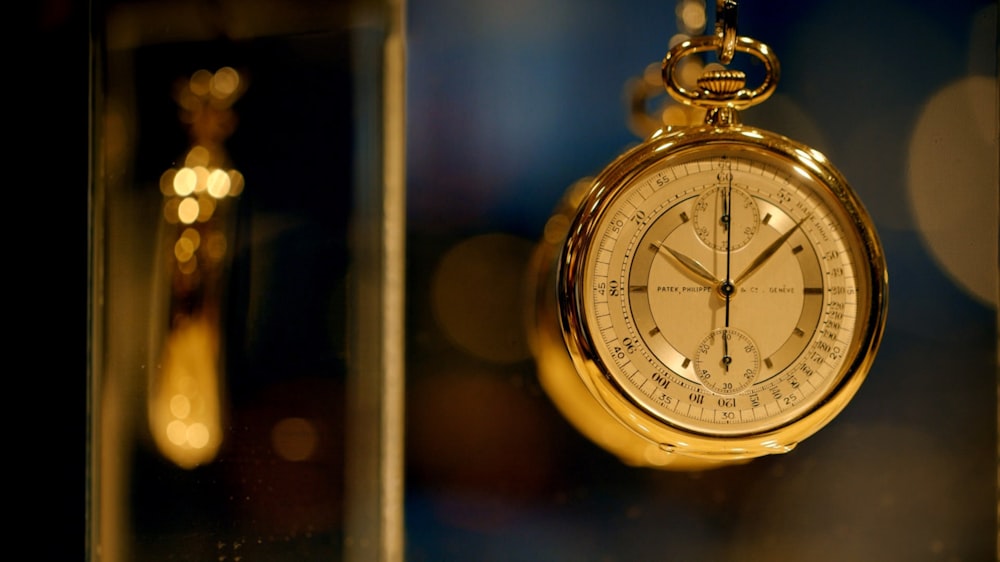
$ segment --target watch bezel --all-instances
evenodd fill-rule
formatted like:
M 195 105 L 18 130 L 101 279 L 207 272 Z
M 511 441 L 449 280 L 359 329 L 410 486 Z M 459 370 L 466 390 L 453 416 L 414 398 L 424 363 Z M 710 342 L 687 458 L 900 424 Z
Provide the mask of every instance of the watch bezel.
M 871 218 L 847 181 L 822 153 L 783 136 L 761 129 L 737 125 L 725 127 L 706 125 L 672 132 L 662 131 L 615 159 L 594 180 L 570 226 L 569 234 L 559 255 L 556 276 L 556 298 L 563 338 L 577 372 L 590 393 L 610 416 L 644 441 L 655 445 L 667 452 L 702 458 L 744 459 L 788 450 L 826 425 L 849 403 L 869 373 L 884 330 L 887 307 L 888 282 L 884 254 Z M 712 147 L 731 147 L 750 150 L 798 165 L 829 191 L 848 216 L 854 233 L 858 236 L 865 266 L 862 276 L 870 290 L 863 305 L 869 312 L 863 318 L 856 345 L 839 373 L 839 379 L 811 409 L 770 429 L 737 435 L 695 431 L 673 424 L 649 412 L 629 397 L 609 373 L 590 335 L 584 311 L 584 288 L 580 282 L 597 227 L 611 199 L 634 179 L 655 164 L 690 150 Z

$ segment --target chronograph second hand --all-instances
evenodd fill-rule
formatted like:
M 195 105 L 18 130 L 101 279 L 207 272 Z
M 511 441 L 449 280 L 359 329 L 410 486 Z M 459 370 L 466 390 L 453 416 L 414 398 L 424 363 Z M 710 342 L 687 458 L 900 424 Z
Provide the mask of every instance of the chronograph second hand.
M 731 253 L 732 227 L 731 223 L 732 173 L 723 171 L 724 177 L 727 182 L 723 198 L 723 214 L 720 219 L 726 232 L 726 272 L 725 279 L 720 288 L 725 300 L 725 314 L 723 336 L 723 356 L 722 360 L 724 369 L 728 372 L 729 365 L 732 361 L 728 347 L 730 320 L 730 301 L 735 288 L 731 278 Z

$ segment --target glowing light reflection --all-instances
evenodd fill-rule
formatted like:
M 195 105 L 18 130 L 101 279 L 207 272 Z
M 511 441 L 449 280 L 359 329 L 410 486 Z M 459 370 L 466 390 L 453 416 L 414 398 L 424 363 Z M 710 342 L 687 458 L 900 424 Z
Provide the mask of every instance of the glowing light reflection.
M 205 69 L 201 69 L 193 73 L 189 81 L 189 88 L 192 94 L 199 97 L 208 95 L 210 90 L 210 85 L 213 75 L 212 73 Z
M 215 211 L 216 207 L 216 200 L 207 195 L 199 195 L 197 200 L 199 207 L 197 220 L 200 222 L 207 222 L 211 218 Z
M 197 220 L 199 213 L 199 206 L 196 199 L 188 197 L 182 200 L 179 204 L 177 210 L 178 219 L 185 224 L 192 224 Z
M 678 64 L 679 73 L 677 77 L 677 81 L 686 88 L 691 88 L 697 83 L 697 79 L 701 76 L 704 70 L 704 64 L 699 60 L 692 57 L 687 58 Z
M 209 165 L 211 154 L 209 149 L 201 145 L 196 145 L 189 150 L 184 162 L 184 166 L 192 168 L 199 166 L 204 167 Z
M 196 166 L 190 169 L 194 171 L 197 179 L 196 179 L 194 191 L 198 193 L 204 192 L 207 188 L 207 181 L 209 174 L 208 169 L 203 166 Z
M 524 274 L 531 252 L 532 244 L 526 240 L 506 234 L 487 234 L 468 239 L 451 248 L 443 257 L 434 272 L 432 294 L 434 310 L 443 330 L 455 344 L 476 356 L 499 363 L 506 363 L 526 358 L 529 354 L 521 313 L 523 306 L 521 302 Z
M 207 192 L 213 197 L 217 199 L 222 199 L 229 193 L 230 185 L 230 176 L 224 171 L 220 169 L 216 169 L 210 173 L 206 181 Z
M 566 235 L 569 229 L 569 218 L 561 214 L 555 214 L 545 223 L 543 234 L 543 239 L 549 243 L 555 244 L 562 240 Z
M 196 422 L 188 426 L 185 435 L 187 443 L 194 449 L 201 449 L 210 443 L 211 433 L 205 424 Z
M 801 167 L 797 165 L 793 165 L 793 167 L 794 171 L 804 178 L 809 179 L 810 179 L 810 175 L 806 170 Z
M 191 412 L 191 403 L 187 396 L 183 394 L 175 394 L 170 400 L 169 406 L 170 412 L 173 416 L 181 420 L 188 417 Z
M 700 30 L 705 27 L 707 18 L 706 13 L 705 4 L 697 0 L 688 0 L 679 4 L 677 8 L 679 20 L 684 27 L 690 30 Z
M 316 428 L 312 422 L 300 417 L 293 417 L 280 420 L 271 430 L 271 443 L 276 453 L 283 459 L 294 462 L 308 460 L 314 455 L 317 449 L 319 440 Z
M 672 459 L 670 453 L 661 449 L 659 445 L 650 444 L 643 452 L 643 457 L 649 464 L 659 466 L 666 466 Z
M 956 285 L 983 304 L 994 308 L 998 307 L 998 214 L 999 154 L 997 132 L 998 115 L 997 111 L 998 83 L 994 77 L 968 76 L 945 86 L 933 94 L 922 109 L 908 145 L 907 193 L 920 233 L 936 261 Z M 955 193 L 960 185 L 961 195 Z
M 206 255 L 209 259 L 216 261 L 220 260 L 224 257 L 227 247 L 227 241 L 225 236 L 220 233 L 213 233 L 208 236 L 204 247 Z
M 190 275 L 196 272 L 198 265 L 198 261 L 196 256 L 192 256 L 189 260 L 182 262 L 178 262 L 178 269 L 181 273 L 186 275 Z
M 661 115 L 661 119 L 664 125 L 673 126 L 681 126 L 691 124 L 691 111 L 684 107 L 678 104 L 675 104 L 665 107 Z
M 176 224 L 179 222 L 178 215 L 178 210 L 181 200 L 177 198 L 172 198 L 165 201 L 163 212 L 165 221 L 169 224 Z
M 668 44 L 669 47 L 672 48 L 677 45 L 686 41 L 690 40 L 691 36 L 688 34 L 675 34 L 669 39 Z
M 190 239 L 184 238 L 182 237 L 177 240 L 174 245 L 174 257 L 180 262 L 187 262 L 194 256 L 195 246 Z
M 238 91 L 240 82 L 239 73 L 230 67 L 225 67 L 220 69 L 212 76 L 209 87 L 210 93 L 214 98 L 221 99 L 225 99 L 231 96 Z
M 178 170 L 172 168 L 165 171 L 161 176 L 159 184 L 160 190 L 163 195 L 170 196 L 176 193 L 174 186 L 174 178 Z
M 193 228 L 187 228 L 182 232 L 181 237 L 188 240 L 193 246 L 195 250 L 200 246 L 201 242 L 201 235 L 197 229 Z
M 148 410 L 150 428 L 160 451 L 174 463 L 185 468 L 193 468 L 214 458 L 221 440 L 221 416 L 219 398 L 219 380 L 217 371 L 218 347 L 217 329 L 205 318 L 187 318 L 172 330 L 165 344 L 162 372 L 150 392 Z
M 179 84 L 173 95 L 181 110 L 180 121 L 188 126 L 193 143 L 183 156 L 183 165 L 163 171 L 158 188 L 164 196 L 163 219 L 169 225 L 177 225 L 176 237 L 165 248 L 172 258 L 175 268 L 171 273 L 171 323 L 162 354 L 162 370 L 151 379 L 148 401 L 149 426 L 157 446 L 164 456 L 179 466 L 189 468 L 212 461 L 223 439 L 220 424 L 222 405 L 219 394 L 220 376 L 218 369 L 218 328 L 213 320 L 219 317 L 218 305 L 211 296 L 223 291 L 224 287 L 206 285 L 220 283 L 214 269 L 225 259 L 227 244 L 225 234 L 231 227 L 223 202 L 242 193 L 245 181 L 241 172 L 228 168 L 223 141 L 234 130 L 236 121 L 230 107 L 245 86 L 238 73 L 228 66 L 214 73 L 200 69 Z
M 175 194 L 183 197 L 192 194 L 196 189 L 198 180 L 196 172 L 191 168 L 186 167 L 176 171 L 173 180 L 173 186 Z
M 229 171 L 230 181 L 230 186 L 229 197 L 236 197 L 242 193 L 244 186 L 244 178 L 241 172 L 235 169 Z

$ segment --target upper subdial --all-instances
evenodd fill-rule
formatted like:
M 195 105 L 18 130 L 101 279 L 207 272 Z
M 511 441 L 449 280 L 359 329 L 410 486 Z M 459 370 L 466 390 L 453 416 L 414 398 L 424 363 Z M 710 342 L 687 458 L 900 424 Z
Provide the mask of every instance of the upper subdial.
M 693 223 L 694 229 L 699 239 L 710 248 L 722 251 L 728 250 L 733 251 L 742 248 L 754 237 L 760 227 L 760 216 L 756 201 L 744 190 L 723 184 L 709 189 L 694 202 Z

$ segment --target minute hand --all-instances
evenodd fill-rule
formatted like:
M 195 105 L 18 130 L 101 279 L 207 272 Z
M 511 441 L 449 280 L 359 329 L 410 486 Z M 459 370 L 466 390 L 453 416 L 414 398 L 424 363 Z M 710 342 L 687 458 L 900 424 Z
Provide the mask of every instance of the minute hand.
M 762 266 L 790 237 L 808 217 L 801 220 L 767 247 L 747 266 L 747 268 L 734 279 L 733 284 L 738 285 Z

